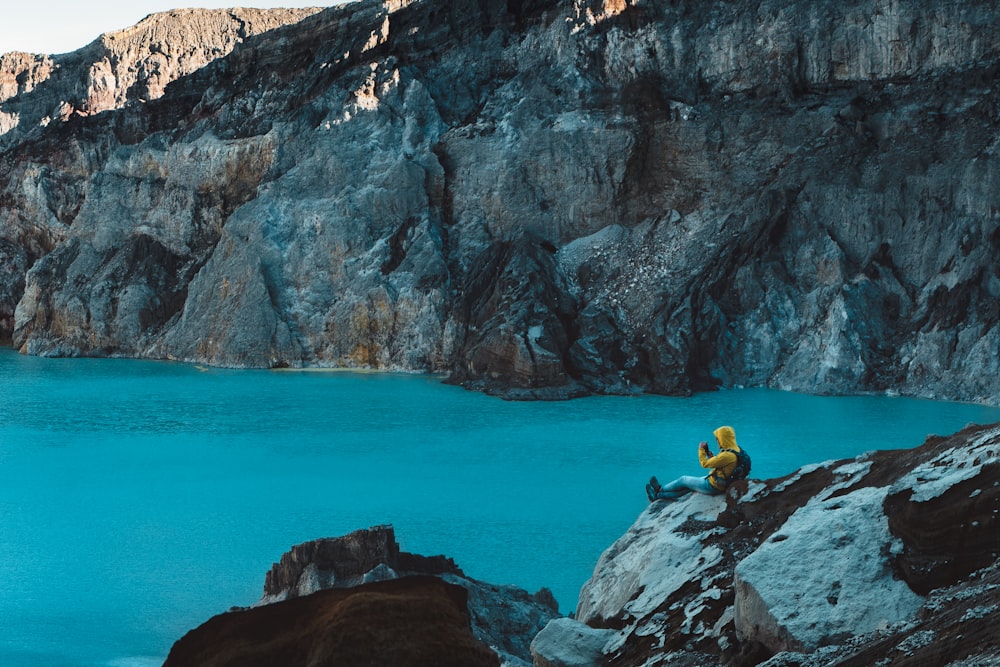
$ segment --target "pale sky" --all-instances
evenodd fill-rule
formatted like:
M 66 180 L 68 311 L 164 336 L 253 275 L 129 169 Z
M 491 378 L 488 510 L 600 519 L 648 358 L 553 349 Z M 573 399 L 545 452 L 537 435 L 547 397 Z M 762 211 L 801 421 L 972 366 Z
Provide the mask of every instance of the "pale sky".
M 82 0 L 0 0 L 0 53 L 15 51 L 50 54 L 64 53 L 75 50 L 89 43 L 105 32 L 119 30 L 133 25 L 149 14 L 183 7 L 226 8 L 235 6 L 264 8 L 275 7 L 289 7 L 332 6 L 346 0 L 99 0 L 95 3 Z

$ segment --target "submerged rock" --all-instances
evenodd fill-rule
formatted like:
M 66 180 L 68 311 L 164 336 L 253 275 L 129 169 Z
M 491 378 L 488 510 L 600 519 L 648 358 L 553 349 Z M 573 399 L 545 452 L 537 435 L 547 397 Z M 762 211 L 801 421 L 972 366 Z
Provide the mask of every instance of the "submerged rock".
M 986 664 L 1000 655 L 1000 644 L 992 631 L 1000 605 L 1000 541 L 1000 426 L 970 427 L 950 438 L 933 437 L 913 450 L 869 452 L 854 459 L 808 466 L 783 479 L 737 482 L 724 497 L 692 494 L 682 501 L 652 503 L 625 535 L 605 551 L 581 593 L 576 615 L 578 621 L 615 632 L 602 646 L 603 658 L 613 665 L 696 664 L 754 665 L 845 665 L 898 664 Z

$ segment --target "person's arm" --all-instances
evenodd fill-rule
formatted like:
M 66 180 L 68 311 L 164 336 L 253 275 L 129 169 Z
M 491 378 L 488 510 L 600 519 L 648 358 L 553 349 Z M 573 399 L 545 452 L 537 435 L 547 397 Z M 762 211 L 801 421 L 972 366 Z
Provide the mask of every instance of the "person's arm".
M 734 461 L 735 455 L 730 452 L 721 452 L 717 455 L 713 456 L 706 443 L 702 442 L 699 447 L 699 459 L 700 463 L 703 468 L 718 469 Z

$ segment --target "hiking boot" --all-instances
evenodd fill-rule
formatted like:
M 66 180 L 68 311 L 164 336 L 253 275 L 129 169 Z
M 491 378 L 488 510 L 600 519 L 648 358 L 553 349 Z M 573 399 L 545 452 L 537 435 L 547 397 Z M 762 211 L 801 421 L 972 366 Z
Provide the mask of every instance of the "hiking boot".
M 648 498 L 651 503 L 659 499 L 657 497 L 658 490 L 654 488 L 650 483 L 645 486 Z
M 661 489 L 661 485 L 655 476 L 652 476 L 649 481 L 649 485 L 648 486 L 654 490 L 654 494 L 658 494 Z

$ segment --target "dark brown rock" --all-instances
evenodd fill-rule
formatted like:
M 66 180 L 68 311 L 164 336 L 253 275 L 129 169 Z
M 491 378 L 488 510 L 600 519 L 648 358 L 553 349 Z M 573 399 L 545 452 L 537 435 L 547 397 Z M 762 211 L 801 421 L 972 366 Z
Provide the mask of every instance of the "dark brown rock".
M 470 626 L 466 590 L 429 575 L 368 584 L 354 588 L 326 590 L 307 596 L 247 610 L 235 611 L 217 616 L 186 635 L 173 646 L 164 665 L 170 667 L 270 667 L 276 665 L 312 665 L 317 666 L 369 665 L 467 667 L 495 667 L 500 664 L 497 655 L 473 636 Z
M 466 577 L 452 559 L 442 556 L 426 556 L 400 551 L 391 525 L 384 525 L 356 531 L 340 537 L 315 540 L 292 547 L 267 573 L 263 595 L 258 606 L 301 597 L 332 588 L 350 588 L 373 582 L 416 576 L 432 575 L 465 589 L 473 634 L 490 647 L 507 662 L 514 664 L 530 661 L 530 642 L 547 622 L 559 615 L 558 605 L 548 589 L 542 589 L 533 595 L 515 586 L 491 584 Z
M 887 496 L 885 510 L 891 532 L 902 539 L 904 548 L 894 561 L 900 575 L 916 593 L 925 595 L 934 589 L 953 584 L 974 572 L 997 562 L 1000 557 L 1000 484 L 1000 461 L 982 465 L 977 475 L 952 486 L 933 499 L 920 502 L 913 501 L 913 491 L 909 489 Z

